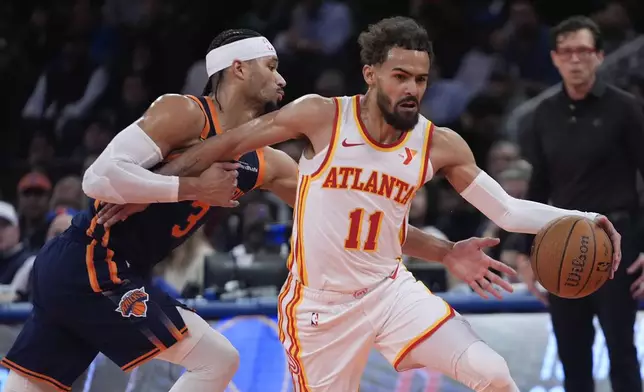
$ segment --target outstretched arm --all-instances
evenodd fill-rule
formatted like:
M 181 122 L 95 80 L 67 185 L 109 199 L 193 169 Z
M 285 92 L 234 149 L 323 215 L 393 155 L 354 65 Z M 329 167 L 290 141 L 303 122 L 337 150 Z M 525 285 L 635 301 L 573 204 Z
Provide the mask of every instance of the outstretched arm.
M 498 183 L 476 165 L 473 155 L 469 147 L 459 135 L 448 129 L 443 128 L 437 130 L 434 136 L 435 143 L 434 147 L 439 163 L 436 167 L 443 172 L 450 183 L 461 196 L 485 215 L 501 228 L 507 231 L 520 233 L 535 234 L 550 222 L 555 219 L 566 216 L 579 216 L 595 220 L 607 231 L 613 242 L 615 251 L 613 264 L 617 265 L 621 256 L 620 251 L 620 236 L 609 221 L 599 214 L 558 208 L 545 204 L 511 197 Z
M 464 140 L 456 132 L 443 128 L 436 131 L 435 138 L 437 153 L 443 156 L 449 155 L 449 160 L 443 163 L 440 169 L 454 188 L 466 200 L 484 214 L 497 225 L 505 231 L 531 234 L 535 234 L 555 218 L 572 215 L 595 219 L 599 214 L 557 208 L 549 205 L 511 197 L 495 180 L 477 166 L 471 150 Z

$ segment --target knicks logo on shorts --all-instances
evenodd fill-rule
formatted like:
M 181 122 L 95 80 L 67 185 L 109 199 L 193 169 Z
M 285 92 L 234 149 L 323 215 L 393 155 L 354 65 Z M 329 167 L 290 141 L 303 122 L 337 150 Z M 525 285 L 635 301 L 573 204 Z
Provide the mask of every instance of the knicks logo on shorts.
M 149 299 L 149 294 L 145 292 L 144 286 L 140 288 L 131 290 L 125 293 L 121 298 L 115 311 L 119 312 L 124 317 L 146 317 L 147 311 L 147 302 Z

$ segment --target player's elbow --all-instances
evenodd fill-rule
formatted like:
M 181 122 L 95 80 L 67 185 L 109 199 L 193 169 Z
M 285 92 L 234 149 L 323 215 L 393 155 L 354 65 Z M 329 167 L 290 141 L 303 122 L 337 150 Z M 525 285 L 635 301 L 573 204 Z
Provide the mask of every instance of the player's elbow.
M 90 197 L 96 199 L 103 199 L 105 195 L 104 189 L 106 188 L 105 183 L 108 181 L 106 177 L 100 173 L 91 165 L 85 172 L 83 177 L 82 184 L 82 189 L 85 194 Z
M 100 164 L 97 165 L 95 161 L 84 173 L 82 183 L 82 191 L 89 197 L 95 199 L 117 204 L 121 204 L 124 202 L 113 189 L 109 176 L 110 165 Z

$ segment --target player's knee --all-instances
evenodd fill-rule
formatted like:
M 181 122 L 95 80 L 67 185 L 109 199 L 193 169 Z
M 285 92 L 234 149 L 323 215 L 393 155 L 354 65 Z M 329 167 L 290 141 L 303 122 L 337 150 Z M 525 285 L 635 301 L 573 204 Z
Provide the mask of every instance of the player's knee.
M 239 354 L 237 350 L 225 337 L 215 330 L 210 330 L 203 335 L 191 354 L 199 356 L 204 355 L 208 355 L 198 362 L 202 365 L 187 369 L 191 371 L 196 371 L 216 368 L 220 373 L 230 373 L 234 374 L 238 369 L 240 361 Z
M 457 363 L 457 378 L 463 380 L 478 392 L 514 392 L 518 390 L 512 378 L 506 361 L 486 344 L 480 341 L 474 343 L 462 354 Z
M 228 371 L 234 374 L 238 370 L 240 363 L 240 358 L 239 353 L 235 347 L 226 339 L 223 345 L 219 344 L 218 346 L 221 354 L 220 353 L 221 357 L 217 360 L 223 361 L 223 365 L 228 369 Z
M 11 370 L 5 382 L 3 392 L 55 392 L 58 390 L 54 387 L 44 382 L 34 380 L 26 377 L 12 370 Z

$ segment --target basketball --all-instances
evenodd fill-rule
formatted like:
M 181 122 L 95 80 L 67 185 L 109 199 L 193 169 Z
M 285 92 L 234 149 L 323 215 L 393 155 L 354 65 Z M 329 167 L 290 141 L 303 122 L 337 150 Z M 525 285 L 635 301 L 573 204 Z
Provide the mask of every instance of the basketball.
M 585 297 L 598 290 L 609 278 L 612 267 L 613 248 L 611 240 L 605 231 L 594 222 L 586 218 L 574 216 L 566 216 L 552 221 L 538 233 L 534 241 L 531 252 L 531 266 L 537 280 L 549 292 L 560 297 L 572 299 Z

